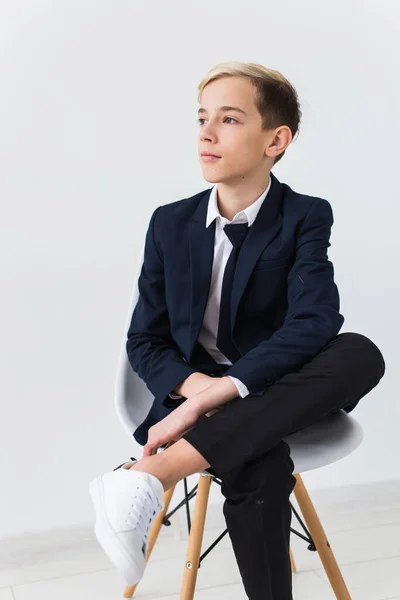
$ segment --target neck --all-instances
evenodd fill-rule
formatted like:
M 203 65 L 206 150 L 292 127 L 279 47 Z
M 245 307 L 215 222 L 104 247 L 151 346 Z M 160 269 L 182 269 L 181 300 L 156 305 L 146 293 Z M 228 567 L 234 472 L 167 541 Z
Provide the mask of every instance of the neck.
M 249 207 L 259 198 L 269 185 L 270 179 L 270 171 L 262 180 L 258 181 L 253 184 L 243 181 L 239 185 L 228 182 L 222 182 L 217 184 L 217 199 L 218 209 L 221 215 L 231 221 L 237 213 Z

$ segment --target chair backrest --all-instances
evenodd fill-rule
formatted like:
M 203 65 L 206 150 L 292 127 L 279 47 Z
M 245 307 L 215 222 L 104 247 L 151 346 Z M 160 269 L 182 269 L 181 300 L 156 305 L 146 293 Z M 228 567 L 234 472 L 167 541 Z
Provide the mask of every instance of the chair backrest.
M 132 368 L 129 362 L 126 350 L 127 331 L 128 331 L 133 311 L 139 299 L 138 281 L 143 263 L 144 255 L 144 247 L 140 254 L 136 271 L 134 284 L 125 327 L 122 338 L 120 354 L 117 367 L 115 391 L 115 405 L 118 418 L 125 430 L 132 440 L 133 433 L 146 417 L 154 398 L 153 394 L 149 391 L 146 385 Z

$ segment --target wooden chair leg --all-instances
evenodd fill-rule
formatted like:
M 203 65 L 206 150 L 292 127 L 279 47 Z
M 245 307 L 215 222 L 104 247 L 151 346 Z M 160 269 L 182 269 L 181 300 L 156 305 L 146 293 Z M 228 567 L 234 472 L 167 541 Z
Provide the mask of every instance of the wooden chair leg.
M 206 514 L 210 488 L 212 481 L 212 476 L 201 475 L 199 481 L 196 498 L 186 556 L 185 566 L 180 595 L 180 600 L 193 600 L 194 596 L 203 537 Z
M 319 555 L 335 595 L 338 600 L 352 600 L 331 548 L 314 507 L 299 473 L 295 475 L 297 481 L 294 489 L 294 493 L 307 526 L 313 539 Z
M 163 496 L 164 508 L 159 514 L 155 520 L 152 526 L 149 534 L 147 554 L 146 557 L 146 565 L 149 560 L 154 546 L 162 526 L 162 522 L 167 512 L 176 486 L 168 490 Z M 124 591 L 123 598 L 132 598 L 133 595 L 138 585 L 138 583 L 133 586 L 126 586 Z
M 296 573 L 297 570 L 296 567 L 293 555 L 291 548 L 289 550 L 290 554 L 290 558 L 291 566 L 292 573 Z

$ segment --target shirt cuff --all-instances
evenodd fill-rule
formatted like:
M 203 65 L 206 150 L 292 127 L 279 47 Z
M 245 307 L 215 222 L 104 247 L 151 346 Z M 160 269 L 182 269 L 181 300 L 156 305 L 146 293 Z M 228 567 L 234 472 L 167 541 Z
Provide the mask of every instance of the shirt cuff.
M 236 386 L 238 390 L 240 397 L 245 397 L 250 394 L 250 393 L 246 385 L 237 378 L 232 376 L 228 376 L 234 383 Z

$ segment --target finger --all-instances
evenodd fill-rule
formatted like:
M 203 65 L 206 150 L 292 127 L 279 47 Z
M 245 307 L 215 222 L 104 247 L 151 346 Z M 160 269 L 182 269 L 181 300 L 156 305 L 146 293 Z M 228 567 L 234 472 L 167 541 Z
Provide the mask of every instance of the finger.
M 218 412 L 218 409 L 215 408 L 208 412 L 206 414 L 207 417 L 211 417 L 212 416 Z
M 143 453 L 143 457 L 147 457 L 152 455 L 153 451 L 153 449 L 152 445 L 148 443 L 148 444 L 145 445 Z

